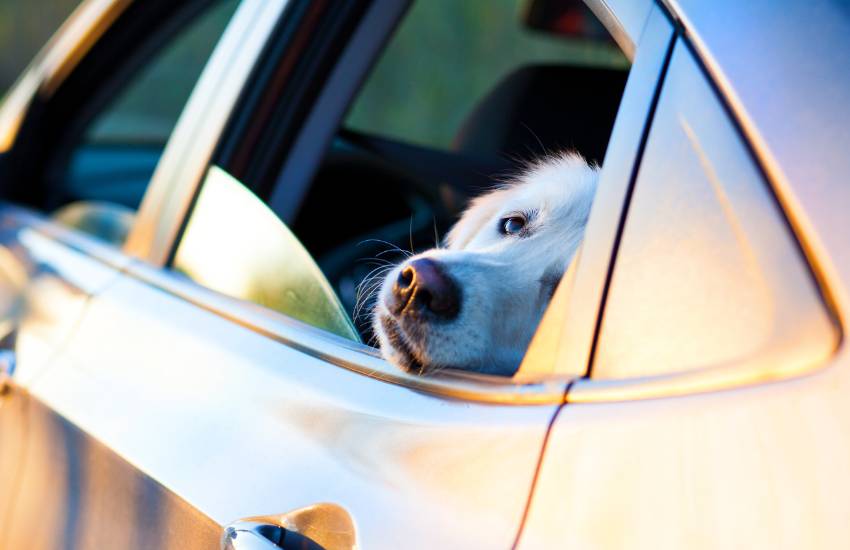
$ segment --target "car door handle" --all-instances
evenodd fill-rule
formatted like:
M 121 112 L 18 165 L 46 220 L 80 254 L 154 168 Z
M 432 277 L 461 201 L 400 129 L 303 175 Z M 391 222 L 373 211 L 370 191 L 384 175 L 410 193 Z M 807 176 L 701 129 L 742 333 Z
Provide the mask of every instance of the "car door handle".
M 225 528 L 221 543 L 222 550 L 267 550 L 272 549 L 295 550 L 352 550 L 356 548 L 356 536 L 352 519 L 345 509 L 335 504 L 324 503 L 303 508 L 278 516 L 266 516 L 249 518 L 232 523 Z
M 0 349 L 0 395 L 4 394 L 8 391 L 10 381 L 14 373 L 16 362 L 15 352 L 13 350 L 5 349 Z
M 257 521 L 243 520 L 230 525 L 225 530 L 222 542 L 222 550 L 268 550 L 272 549 L 297 550 L 329 550 L 310 538 L 293 531 L 288 530 L 278 525 Z

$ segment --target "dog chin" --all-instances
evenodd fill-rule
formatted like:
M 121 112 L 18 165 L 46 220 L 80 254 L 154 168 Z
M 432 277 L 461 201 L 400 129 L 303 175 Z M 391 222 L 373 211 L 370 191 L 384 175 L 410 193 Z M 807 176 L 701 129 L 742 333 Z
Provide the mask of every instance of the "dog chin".
M 515 373 L 517 365 L 510 361 L 503 365 L 498 365 L 491 362 L 484 363 L 479 362 L 464 364 L 445 364 L 432 360 L 427 351 L 427 345 L 419 340 L 428 337 L 421 333 L 424 328 L 419 326 L 411 327 L 407 331 L 396 318 L 386 312 L 378 313 L 376 318 L 375 329 L 380 341 L 380 348 L 385 359 L 409 373 L 419 375 L 434 374 L 445 369 L 458 370 L 477 373 L 509 376 Z
M 418 350 L 419 346 L 411 342 L 409 337 L 394 317 L 385 313 L 380 313 L 375 328 L 381 342 L 381 350 L 386 359 L 408 372 L 419 375 L 431 373 L 442 368 L 433 364 L 428 360 L 427 356 Z

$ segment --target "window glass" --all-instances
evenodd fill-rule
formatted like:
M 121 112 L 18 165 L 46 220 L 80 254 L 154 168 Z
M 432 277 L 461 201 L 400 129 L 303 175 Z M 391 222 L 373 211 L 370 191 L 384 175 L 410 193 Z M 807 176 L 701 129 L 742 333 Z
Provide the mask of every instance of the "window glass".
M 348 316 L 319 268 L 295 236 L 266 205 L 237 180 L 214 165 L 208 172 L 173 261 L 173 268 L 210 289 L 264 306 L 351 340 L 357 340 L 358 336 Z
M 780 362 L 817 358 L 834 344 L 834 332 L 818 291 L 781 212 L 741 138 L 687 50 L 679 44 L 672 57 L 638 175 L 612 277 L 592 372 L 595 378 L 641 377 L 773 358 Z
M 80 139 L 73 147 L 62 175 L 51 191 L 49 209 L 60 208 L 54 213 L 57 220 L 115 243 L 121 242 L 151 178 L 170 134 L 213 49 L 237 5 L 238 0 L 220 0 L 212 2 L 171 35 L 169 22 L 163 22 L 161 32 L 168 33 L 167 37 L 152 35 L 151 42 L 163 41 L 155 49 L 155 53 L 143 63 L 89 122 Z M 98 232 L 97 227 L 111 227 L 106 233 Z M 152 46 L 140 44 L 140 50 Z
M 516 0 L 459 1 L 455 0 L 428 0 L 415 2 L 375 67 L 346 119 L 346 126 L 356 130 L 438 148 L 450 148 L 460 127 L 477 102 L 503 78 L 518 68 L 530 65 L 565 64 L 624 69 L 629 64 L 618 48 L 609 42 L 600 40 L 585 40 L 544 33 L 522 24 L 529 2 Z

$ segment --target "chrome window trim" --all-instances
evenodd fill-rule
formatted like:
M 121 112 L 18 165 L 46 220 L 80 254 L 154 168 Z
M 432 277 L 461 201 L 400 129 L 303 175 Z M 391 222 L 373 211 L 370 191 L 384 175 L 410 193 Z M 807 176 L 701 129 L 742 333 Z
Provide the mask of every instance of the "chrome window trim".
M 270 338 L 301 352 L 335 365 L 377 380 L 432 395 L 461 400 L 510 405 L 546 405 L 563 403 L 567 382 L 555 379 L 531 382 L 518 382 L 509 378 L 456 371 L 448 371 L 432 376 L 421 376 L 407 373 L 393 366 L 383 359 L 375 348 L 348 340 L 257 305 L 223 295 L 203 287 L 176 273 L 157 268 L 135 259 L 125 268 L 124 273 L 173 296 L 227 319 L 236 324 Z
M 105 242 L 72 228 L 67 227 L 26 208 L 10 202 L 0 201 L 0 212 L 10 215 L 19 220 L 23 224 L 44 236 L 118 271 L 122 271 L 133 260 L 113 245 Z
M 169 140 L 143 199 L 134 225 L 123 249 L 126 253 L 158 266 L 166 264 L 199 187 L 234 106 L 267 41 L 288 4 L 288 0 L 242 0 L 218 43 L 188 101 Z
M 468 373 L 457 371 L 429 377 L 407 374 L 382 359 L 377 349 L 345 339 L 260 306 L 223 295 L 200 286 L 176 273 L 160 269 L 126 255 L 114 247 L 75 230 L 64 227 L 14 204 L 0 203 L 1 210 L 8 211 L 41 234 L 107 265 L 124 275 L 132 277 L 171 295 L 311 356 L 380 381 L 397 385 L 428 394 L 454 399 L 508 405 L 547 405 L 563 403 L 566 381 L 555 379 L 530 382 L 515 381 L 509 378 Z

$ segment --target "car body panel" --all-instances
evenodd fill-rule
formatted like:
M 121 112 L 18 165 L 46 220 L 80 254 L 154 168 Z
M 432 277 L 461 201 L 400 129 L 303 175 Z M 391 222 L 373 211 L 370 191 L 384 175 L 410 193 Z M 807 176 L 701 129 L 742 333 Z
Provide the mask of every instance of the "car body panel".
M 18 508 L 17 497 L 22 490 L 21 479 L 26 462 L 24 454 L 32 439 L 34 431 L 30 426 L 28 386 L 41 375 L 72 334 L 92 295 L 117 278 L 122 262 L 115 252 L 20 208 L 8 205 L 0 205 L 0 294 L 3 298 L 0 316 L 0 348 L 13 353 L 14 376 L 0 395 L 0 448 L 0 529 L 0 546 L 5 546 L 4 537 L 9 537 L 14 515 Z
M 225 524 L 253 516 L 275 516 L 325 502 L 353 519 L 359 547 L 508 547 L 521 527 L 533 482 L 534 490 L 519 547 L 818 547 L 842 545 L 850 494 L 848 416 L 844 402 L 850 358 L 841 347 L 828 368 L 797 380 L 694 396 L 620 403 L 562 405 L 569 382 L 558 372 L 583 372 L 590 360 L 610 264 L 658 80 L 674 33 L 668 20 L 650 1 L 588 1 L 627 51 L 636 44 L 635 63 L 617 121 L 580 261 L 555 303 L 566 315 L 547 315 L 548 348 L 532 352 L 528 372 L 556 375 L 544 384 L 465 378 L 419 378 L 398 372 L 364 347 L 337 341 L 251 305 L 228 300 L 164 270 L 210 160 L 246 80 L 288 2 L 244 0 L 217 48 L 171 139 L 125 251 L 147 261 L 146 265 L 15 207 L 0 208 L 0 282 L 7 294 L 24 295 L 16 333 L 17 369 L 11 389 L 0 400 L 0 546 L 25 547 L 207 548 Z M 845 319 L 850 259 L 845 242 L 848 231 L 846 175 L 847 81 L 842 64 L 847 38 L 846 8 L 826 0 L 781 10 L 768 1 L 703 3 L 669 0 L 665 4 L 685 30 L 766 172 L 836 316 Z M 11 145 L 30 98 L 63 71 L 28 71 L 0 113 L 0 151 Z M 74 23 L 80 45 L 91 39 L 126 2 L 89 1 L 85 9 L 100 16 Z M 580 396 L 581 380 L 566 398 Z
M 847 404 L 848 366 L 844 360 L 840 365 L 807 377 L 772 384 L 685 397 L 603 404 L 566 404 L 551 431 L 520 548 L 550 547 L 554 541 L 579 548 L 845 548 L 850 490 L 848 430 L 850 426 Z
M 844 237 L 850 233 L 850 219 L 847 215 L 850 192 L 845 180 L 850 168 L 848 128 L 850 116 L 846 101 L 850 94 L 850 79 L 846 71 L 850 49 L 850 15 L 846 3 L 836 0 L 819 0 L 803 3 L 786 2 L 780 6 L 768 0 L 756 0 L 744 3 L 726 0 L 709 4 L 688 0 L 670 0 L 666 3 L 684 26 L 706 68 L 725 97 L 764 168 L 829 298 L 843 321 L 847 320 L 848 298 L 847 282 L 850 278 L 850 250 Z
M 832 356 L 842 336 L 784 216 L 747 147 L 683 40 L 679 40 L 673 51 L 636 180 L 606 296 L 604 316 L 599 329 L 590 378 L 575 383 L 568 399 L 573 402 L 637 399 L 710 391 L 802 375 L 823 367 Z
M 5 541 L 13 519 L 12 515 L 16 507 L 17 496 L 20 491 L 20 481 L 24 471 L 24 456 L 27 440 L 27 395 L 25 391 L 16 386 L 4 384 L 0 398 L 0 530 L 0 546 L 5 546 Z
M 22 459 L 26 466 L 19 471 L 14 505 L 2 545 L 6 548 L 48 549 L 59 548 L 139 548 L 154 548 L 168 550 L 203 550 L 217 547 L 221 532 L 220 526 L 135 467 L 110 447 L 94 438 L 36 398 L 26 396 L 26 422 L 28 438 Z
M 15 381 L 22 385 L 28 385 L 41 374 L 53 354 L 71 334 L 90 297 L 110 283 L 129 260 L 109 247 L 16 206 L 0 205 L 0 269 L 2 273 L 0 284 L 5 295 L 18 297 L 17 301 L 1 314 L 4 321 L 12 320 L 16 357 Z
M 250 516 L 278 514 L 326 501 L 344 507 L 354 520 L 361 547 L 507 547 L 513 542 L 527 499 L 548 424 L 557 406 L 497 406 L 436 397 L 370 378 L 303 353 L 126 274 L 93 300 L 71 343 L 30 389 L 33 395 L 221 525 Z

